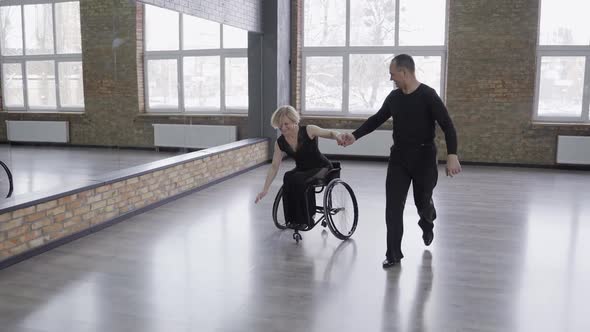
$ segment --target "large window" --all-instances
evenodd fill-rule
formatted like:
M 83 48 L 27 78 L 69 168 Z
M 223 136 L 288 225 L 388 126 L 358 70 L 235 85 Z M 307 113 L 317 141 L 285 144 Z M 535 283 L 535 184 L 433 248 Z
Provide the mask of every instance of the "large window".
M 539 121 L 581 123 L 589 123 L 590 83 L 590 21 L 587 16 L 590 11 L 590 3 L 586 0 L 541 0 L 540 6 L 540 23 L 537 58 L 537 78 L 534 119 Z
M 23 0 L 15 4 L 0 6 L 0 55 L 3 103 L 4 110 L 12 111 L 82 111 L 84 104 L 79 1 L 43 1 Z
M 218 113 L 238 113 L 247 111 L 248 99 L 247 31 L 196 17 L 145 4 L 145 20 L 146 98 L 147 112 L 195 112 Z
M 396 54 L 406 53 L 412 55 L 416 63 L 417 79 L 433 88 L 444 97 L 444 84 L 446 56 L 446 16 L 447 0 L 304 0 L 303 45 L 302 53 L 303 59 L 303 112 L 310 114 L 316 114 L 345 116 L 372 113 L 379 109 L 385 98 L 393 88 L 389 73 L 389 63 Z

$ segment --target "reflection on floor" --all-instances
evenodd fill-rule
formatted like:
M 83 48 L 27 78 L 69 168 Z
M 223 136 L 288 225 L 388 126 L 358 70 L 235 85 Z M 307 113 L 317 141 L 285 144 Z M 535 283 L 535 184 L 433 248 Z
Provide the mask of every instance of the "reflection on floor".
M 354 189 L 359 201 L 360 224 L 352 240 L 343 242 L 318 227 L 303 234 L 303 241 L 296 245 L 291 232 L 275 230 L 270 216 L 274 196 L 280 185 L 280 173 L 267 197 L 256 206 L 253 201 L 264 180 L 268 166 L 264 166 L 8 268 L 0 272 L 0 325 L 3 331 L 377 331 L 590 331 L 587 300 L 590 296 L 590 261 L 587 257 L 590 249 L 590 209 L 589 172 L 465 166 L 464 173 L 453 179 L 441 177 L 435 194 L 438 216 L 434 242 L 429 248 L 423 245 L 411 196 L 406 206 L 403 248 L 405 256 L 400 266 L 385 270 L 380 266 L 385 249 L 384 200 L 385 163 L 344 161 L 342 176 Z M 294 165 L 287 162 L 282 171 Z
M 3 145 L 0 148 L 0 159 L 9 166 L 14 178 L 14 196 L 37 192 L 44 192 L 61 186 L 79 183 L 107 173 L 173 156 L 179 154 L 172 152 L 157 152 L 153 150 L 122 149 L 114 148 L 96 148 L 62 147 Z M 0 204 L 8 192 L 8 179 L 4 171 L 0 169 Z

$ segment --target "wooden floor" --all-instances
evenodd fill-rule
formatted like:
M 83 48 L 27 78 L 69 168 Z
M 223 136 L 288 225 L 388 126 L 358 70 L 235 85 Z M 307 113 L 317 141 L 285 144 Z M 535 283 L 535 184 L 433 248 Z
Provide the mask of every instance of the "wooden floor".
M 303 241 L 295 245 L 291 232 L 274 229 L 270 215 L 274 195 L 280 186 L 279 175 L 268 197 L 258 205 L 252 203 L 262 185 L 268 166 L 264 166 L 8 268 L 0 271 L 0 331 L 142 331 L 548 331 L 590 331 L 590 258 L 590 172 L 466 166 L 463 174 L 453 179 L 441 177 L 434 197 L 438 212 L 434 241 L 428 248 L 423 245 L 413 202 L 408 200 L 405 216 L 404 258 L 400 266 L 387 270 L 381 268 L 385 247 L 384 198 L 385 163 L 344 161 L 342 177 L 351 184 L 359 200 L 360 224 L 352 240 L 342 242 L 319 226 L 303 235 Z M 281 172 L 293 165 L 287 162 Z

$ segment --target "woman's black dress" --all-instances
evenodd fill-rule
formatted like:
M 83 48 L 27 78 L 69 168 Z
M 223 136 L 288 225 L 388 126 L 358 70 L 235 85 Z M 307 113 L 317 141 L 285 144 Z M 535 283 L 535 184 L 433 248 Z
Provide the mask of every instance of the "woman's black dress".
M 308 190 L 307 198 L 309 209 L 306 215 L 305 196 L 305 190 L 308 184 L 317 178 L 323 178 L 332 166 L 329 160 L 319 151 L 318 144 L 318 138 L 310 139 L 307 133 L 306 126 L 300 126 L 298 134 L 297 148 L 295 152 L 288 143 L 283 135 L 278 138 L 277 142 L 280 149 L 295 160 L 296 164 L 295 168 L 285 173 L 283 180 L 283 203 L 285 219 L 287 223 L 294 224 L 306 224 L 312 227 L 312 217 L 315 212 L 315 194 L 313 189 Z

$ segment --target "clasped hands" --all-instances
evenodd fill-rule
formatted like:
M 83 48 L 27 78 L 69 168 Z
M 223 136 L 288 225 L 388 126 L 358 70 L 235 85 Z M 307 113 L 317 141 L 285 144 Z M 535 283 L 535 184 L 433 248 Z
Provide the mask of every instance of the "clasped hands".
M 348 146 L 352 144 L 356 141 L 355 137 L 350 133 L 341 133 L 337 135 L 336 140 L 338 144 L 339 145 L 344 147 Z

